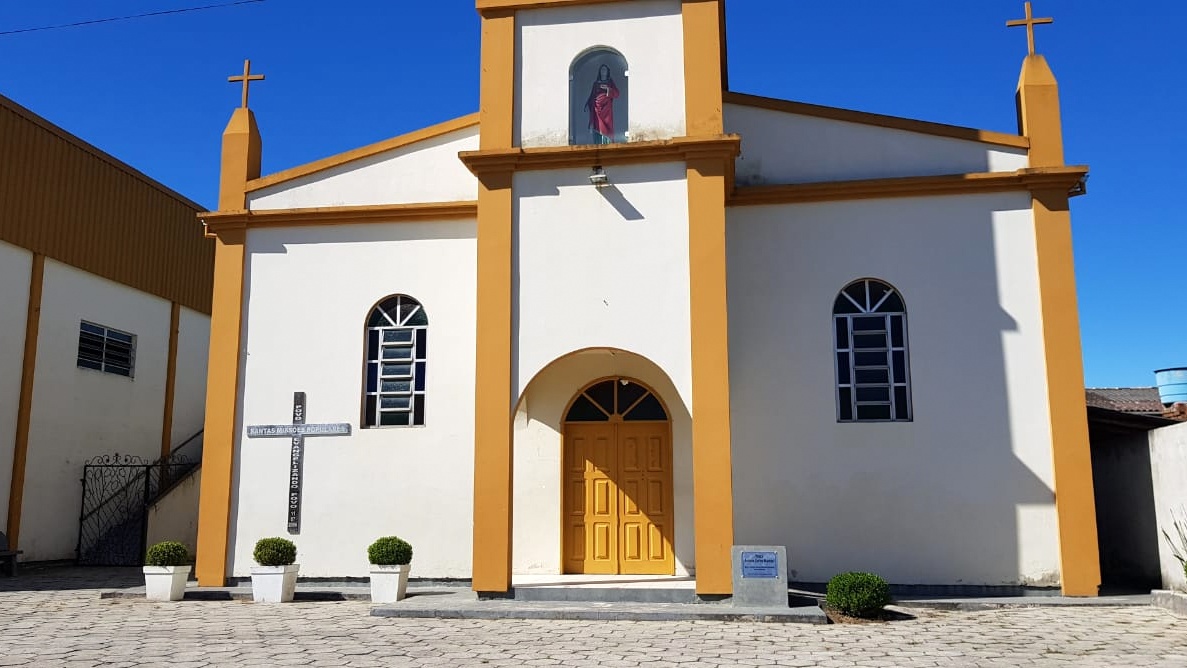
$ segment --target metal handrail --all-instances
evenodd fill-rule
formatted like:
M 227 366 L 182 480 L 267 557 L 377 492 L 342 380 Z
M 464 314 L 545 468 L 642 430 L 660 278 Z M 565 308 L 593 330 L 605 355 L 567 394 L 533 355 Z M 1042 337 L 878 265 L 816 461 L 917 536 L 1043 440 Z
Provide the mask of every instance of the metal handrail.
M 87 467 L 135 467 L 140 469 L 123 486 L 107 495 L 107 497 L 92 507 L 89 512 L 85 512 L 86 496 L 84 492 L 82 501 L 84 505 L 79 520 L 79 542 L 76 551 L 81 560 L 81 542 L 84 524 L 90 518 L 117 499 L 128 493 L 131 488 L 142 485 L 145 491 L 141 513 L 147 513 L 149 507 L 184 479 L 186 475 L 200 466 L 204 430 L 199 430 L 170 451 L 169 456 L 162 456 L 150 462 L 141 463 L 85 464 L 83 482 L 85 488 L 86 472 Z M 193 461 L 176 462 L 177 455 L 185 448 L 192 448 L 196 442 L 198 451 Z M 157 488 L 154 494 L 152 490 L 151 469 L 161 466 L 161 474 L 157 479 Z M 186 467 L 185 471 L 175 477 L 169 474 L 173 466 Z M 130 514 L 126 519 L 130 519 L 134 516 Z
M 201 437 L 204 433 L 204 429 L 195 433 L 171 451 L 169 458 L 159 457 L 152 462 L 143 464 L 87 464 L 83 466 L 101 467 L 108 466 L 133 466 L 142 467 L 146 470 L 139 475 L 144 475 L 152 468 L 158 466 L 167 466 L 170 459 L 182 449 Z M 139 477 L 132 479 L 121 488 L 112 493 L 105 499 L 94 507 L 91 512 L 80 516 L 80 521 L 88 518 L 112 500 L 126 492 L 128 488 L 138 481 Z M 200 465 L 200 459 L 194 462 L 195 466 Z

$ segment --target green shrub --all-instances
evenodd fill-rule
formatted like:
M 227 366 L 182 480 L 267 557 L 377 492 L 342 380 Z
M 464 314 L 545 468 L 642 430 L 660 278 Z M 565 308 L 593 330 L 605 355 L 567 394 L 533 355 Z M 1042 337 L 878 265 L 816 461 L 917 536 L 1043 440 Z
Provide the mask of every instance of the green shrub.
M 412 548 L 409 543 L 395 536 L 387 536 L 378 539 L 367 548 L 368 557 L 371 564 L 380 565 L 408 565 L 412 558 Z
M 278 537 L 261 538 L 256 544 L 253 553 L 254 560 L 262 566 L 283 566 L 295 563 L 297 555 L 297 549 L 294 543 L 290 540 Z
M 870 573 L 849 572 L 836 575 L 828 583 L 826 593 L 826 602 L 831 608 L 852 616 L 867 616 L 877 611 L 890 602 L 889 585 L 880 577 Z
M 181 566 L 190 564 L 190 556 L 188 550 L 182 543 L 174 541 L 162 541 L 148 548 L 145 559 L 145 565 L 160 567 Z

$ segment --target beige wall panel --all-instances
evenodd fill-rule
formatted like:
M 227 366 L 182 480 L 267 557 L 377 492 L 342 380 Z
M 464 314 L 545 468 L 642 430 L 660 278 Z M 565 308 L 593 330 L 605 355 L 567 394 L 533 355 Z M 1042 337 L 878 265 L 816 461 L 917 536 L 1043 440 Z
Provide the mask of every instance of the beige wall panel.
M 173 417 L 171 432 L 171 447 L 175 448 L 203 428 L 210 329 L 210 316 L 184 308 L 180 311 Z
M 152 460 L 159 456 L 169 336 L 170 302 L 50 260 L 46 264 L 22 519 L 21 546 L 28 561 L 73 558 L 77 537 L 83 463 L 94 455 L 114 453 L 136 455 Z M 80 319 L 137 335 L 134 379 L 76 367 Z
M 178 541 L 186 546 L 192 556 L 195 552 L 197 543 L 197 526 L 200 488 L 201 484 L 201 468 L 177 484 L 172 490 L 149 509 L 146 546 L 167 540 Z

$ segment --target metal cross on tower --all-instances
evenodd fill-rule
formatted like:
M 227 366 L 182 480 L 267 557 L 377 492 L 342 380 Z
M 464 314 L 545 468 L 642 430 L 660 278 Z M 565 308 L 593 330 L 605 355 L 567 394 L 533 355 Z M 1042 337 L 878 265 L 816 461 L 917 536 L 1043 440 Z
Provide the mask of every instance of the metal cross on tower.
M 228 82 L 242 82 L 242 108 L 248 108 L 249 87 L 252 81 L 261 81 L 265 79 L 265 75 L 256 74 L 254 75 L 250 73 L 250 59 L 244 61 L 244 71 L 242 76 L 232 76 L 228 78 Z
M 1053 24 L 1054 18 L 1034 18 L 1032 11 L 1032 3 L 1028 1 L 1025 4 L 1026 19 L 1011 20 L 1007 22 L 1007 27 L 1027 26 L 1029 54 L 1034 56 L 1036 52 L 1035 47 L 1034 26 L 1042 24 Z

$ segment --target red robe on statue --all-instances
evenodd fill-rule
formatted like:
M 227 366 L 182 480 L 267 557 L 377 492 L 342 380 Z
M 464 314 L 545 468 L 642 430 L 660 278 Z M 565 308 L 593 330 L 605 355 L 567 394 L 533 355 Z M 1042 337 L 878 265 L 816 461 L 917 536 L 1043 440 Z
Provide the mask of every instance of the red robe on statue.
M 613 101 L 619 97 L 620 93 L 612 78 L 594 81 L 586 106 L 589 111 L 589 128 L 608 138 L 613 138 L 615 133 L 614 125 Z

